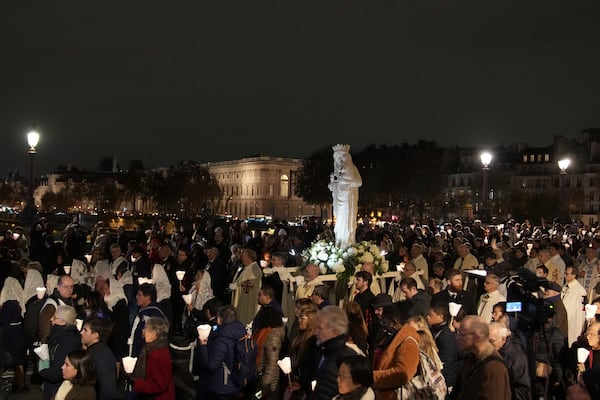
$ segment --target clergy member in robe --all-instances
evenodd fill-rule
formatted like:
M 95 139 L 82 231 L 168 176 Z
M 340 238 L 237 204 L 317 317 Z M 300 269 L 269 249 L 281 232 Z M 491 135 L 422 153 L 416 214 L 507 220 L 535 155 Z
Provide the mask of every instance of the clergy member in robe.
M 578 271 L 576 266 L 567 266 L 564 273 L 565 284 L 562 289 L 561 294 L 561 299 L 565 307 L 567 313 L 568 327 L 568 346 L 570 347 L 577 339 L 584 329 L 585 323 L 585 314 L 584 305 L 587 299 L 587 294 L 585 289 L 577 279 Z
M 256 252 L 250 249 L 243 249 L 240 256 L 244 268 L 237 275 L 231 285 L 235 292 L 233 304 L 238 315 L 238 319 L 245 325 L 249 324 L 254 317 L 258 309 L 258 294 L 261 284 L 262 272 L 256 261 L 257 257 Z

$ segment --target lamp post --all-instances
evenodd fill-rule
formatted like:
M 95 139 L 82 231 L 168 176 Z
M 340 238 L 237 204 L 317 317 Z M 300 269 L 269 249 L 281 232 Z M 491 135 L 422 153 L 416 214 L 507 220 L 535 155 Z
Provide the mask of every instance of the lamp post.
M 483 167 L 482 176 L 482 194 L 481 201 L 482 199 L 480 215 L 487 211 L 488 187 L 488 180 L 489 166 L 491 162 L 493 157 L 490 152 L 485 151 L 480 154 L 480 159 Z
M 29 147 L 28 153 L 30 157 L 30 175 L 26 206 L 24 207 L 23 214 L 23 219 L 28 221 L 33 219 L 37 212 L 33 195 L 34 193 L 34 166 L 35 156 L 37 152 L 37 147 L 39 140 L 40 136 L 38 132 L 33 128 L 27 135 L 27 140 Z
M 559 173 L 562 175 L 566 175 L 566 171 L 570 165 L 571 161 L 569 160 L 571 159 L 565 158 L 558 161 L 558 166 L 561 172 Z
M 560 187 L 561 210 L 563 205 L 565 205 L 566 201 L 565 194 L 566 193 L 565 188 L 565 180 L 566 172 L 570 165 L 571 160 L 567 158 L 563 158 L 558 161 L 558 166 L 560 170 L 560 179 L 559 183 Z M 569 207 L 567 202 L 566 207 L 566 213 L 569 214 Z

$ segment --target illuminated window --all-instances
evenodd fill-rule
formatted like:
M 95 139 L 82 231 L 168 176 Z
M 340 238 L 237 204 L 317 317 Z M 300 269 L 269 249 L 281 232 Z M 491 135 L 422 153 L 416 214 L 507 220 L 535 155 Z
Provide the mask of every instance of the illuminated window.
M 544 161 L 548 162 L 550 158 L 549 155 L 550 154 L 545 154 L 544 157 Z
M 527 163 L 528 159 L 527 155 L 523 155 L 523 162 L 526 163 Z
M 284 174 L 285 175 L 281 175 L 280 180 L 280 196 L 285 197 L 289 197 L 289 180 L 288 176 Z

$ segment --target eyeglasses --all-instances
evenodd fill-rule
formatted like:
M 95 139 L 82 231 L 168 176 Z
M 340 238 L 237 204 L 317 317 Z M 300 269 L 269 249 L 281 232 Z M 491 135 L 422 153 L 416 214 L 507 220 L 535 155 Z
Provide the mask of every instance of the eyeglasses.
M 308 319 L 308 317 L 306 316 L 300 316 L 302 317 L 297 317 L 297 318 L 299 321 Z
M 338 374 L 337 378 L 340 379 L 344 380 L 347 379 L 352 379 L 352 377 L 351 376 L 347 376 L 340 374 Z

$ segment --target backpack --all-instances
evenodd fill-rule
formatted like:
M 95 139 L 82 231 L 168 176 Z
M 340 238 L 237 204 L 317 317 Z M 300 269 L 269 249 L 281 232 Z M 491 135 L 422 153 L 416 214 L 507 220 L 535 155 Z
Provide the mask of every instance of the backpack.
M 444 377 L 434 361 L 423 351 L 419 350 L 419 366 L 417 372 L 413 378 L 397 389 L 397 400 L 445 400 L 447 393 L 447 387 Z M 416 342 L 415 338 L 408 337 Z
M 237 387 L 242 388 L 255 380 L 257 371 L 256 361 L 258 352 L 258 347 L 255 341 L 250 336 L 244 336 L 237 341 L 234 348 L 234 364 L 232 369 L 230 378 L 233 384 Z

